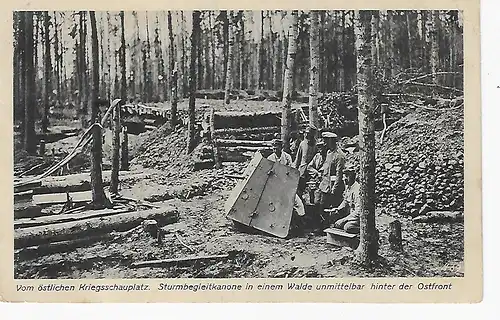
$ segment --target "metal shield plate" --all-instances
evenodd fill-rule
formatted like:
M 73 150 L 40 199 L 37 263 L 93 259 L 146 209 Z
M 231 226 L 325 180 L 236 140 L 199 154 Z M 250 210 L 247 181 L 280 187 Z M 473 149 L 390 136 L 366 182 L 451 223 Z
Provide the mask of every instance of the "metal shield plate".
M 226 204 L 229 209 L 227 212 L 227 217 L 243 224 L 279 237 L 286 237 L 289 231 L 296 192 L 298 186 L 299 174 L 298 170 L 266 159 L 261 156 L 256 154 L 256 155 L 245 172 L 248 175 L 246 179 L 236 186 Z

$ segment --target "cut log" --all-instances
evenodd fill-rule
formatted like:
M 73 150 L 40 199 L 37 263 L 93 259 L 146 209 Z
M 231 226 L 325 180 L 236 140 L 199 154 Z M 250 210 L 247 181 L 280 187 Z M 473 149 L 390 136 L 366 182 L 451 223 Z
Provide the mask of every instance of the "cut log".
M 42 215 L 41 211 L 42 207 L 34 205 L 32 201 L 29 200 L 27 201 L 18 202 L 14 203 L 14 217 L 15 219 L 22 218 L 29 218 L 36 217 Z
M 412 219 L 413 222 L 424 223 L 437 223 L 458 222 L 464 222 L 464 217 L 462 212 L 444 211 L 432 211 L 423 216 L 418 216 Z
M 402 241 L 401 222 L 398 220 L 393 220 L 393 221 L 389 223 L 389 238 L 390 248 L 395 251 L 399 251 L 399 252 L 403 251 Z
M 66 241 L 74 239 L 99 235 L 109 233 L 115 231 L 119 232 L 128 230 L 138 226 L 145 220 L 153 219 L 157 221 L 160 227 L 178 221 L 178 212 L 174 206 L 165 206 L 158 209 L 153 209 L 142 211 L 129 212 L 105 217 L 87 219 L 80 221 L 75 221 L 55 224 L 46 226 L 42 226 L 18 229 L 14 233 L 14 247 L 18 248 L 38 245 L 50 242 Z
M 32 190 L 38 188 L 42 185 L 42 182 L 40 181 L 33 181 L 35 182 L 28 183 L 28 184 L 17 187 L 14 187 L 14 193 L 17 193 L 25 191 Z
M 22 200 L 26 200 L 31 201 L 33 196 L 33 190 L 25 190 L 27 191 L 17 192 L 19 193 L 14 193 L 14 200 L 17 201 Z
M 239 140 L 221 139 L 217 139 L 216 142 L 218 146 L 223 147 L 245 146 L 264 147 L 272 148 L 272 141 L 266 141 L 246 140 Z
M 146 267 L 161 267 L 166 266 L 170 264 L 182 263 L 184 264 L 189 263 L 193 263 L 202 260 L 213 260 L 224 259 L 230 256 L 226 254 L 224 255 L 218 255 L 202 256 L 188 257 L 168 259 L 158 260 L 154 260 L 138 262 L 132 264 L 131 266 L 135 268 Z
M 121 209 L 114 209 L 92 210 L 80 213 L 66 214 L 50 215 L 27 219 L 19 219 L 14 222 L 14 229 L 33 227 L 75 221 L 108 216 L 129 212 L 132 210 L 128 208 L 123 208 Z
M 90 185 L 90 173 L 82 173 L 78 174 L 74 174 L 62 176 L 57 176 L 44 178 L 39 184 L 38 187 L 32 187 L 34 190 L 34 194 L 44 194 L 57 193 L 74 192 L 91 190 Z M 120 171 L 119 174 L 122 182 L 126 182 L 131 180 L 135 180 L 147 177 L 148 173 L 138 172 Z M 103 171 L 103 186 L 109 186 L 111 177 L 111 170 Z
M 261 133 L 279 133 L 280 131 L 281 130 L 279 126 L 270 126 L 272 127 L 268 127 L 246 128 L 233 128 L 215 129 L 214 132 L 214 136 L 216 137 L 223 134 L 240 134 Z
M 232 147 L 229 147 L 225 148 L 226 150 L 230 152 L 233 151 L 241 151 L 239 152 L 250 151 L 271 151 L 272 149 L 271 147 L 267 147 L 251 146 L 236 146 Z

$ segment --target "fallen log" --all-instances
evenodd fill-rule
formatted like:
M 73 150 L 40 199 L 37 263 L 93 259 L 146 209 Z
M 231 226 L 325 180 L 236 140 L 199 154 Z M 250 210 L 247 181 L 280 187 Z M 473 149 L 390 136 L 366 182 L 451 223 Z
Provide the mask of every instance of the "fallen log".
M 42 182 L 40 181 L 35 181 L 24 185 L 16 187 L 14 187 L 14 193 L 19 193 L 25 191 L 32 190 L 38 188 L 42 185 Z
M 41 226 L 18 229 L 14 231 L 14 247 L 17 248 L 33 246 L 51 242 L 64 241 L 110 233 L 114 231 L 120 232 L 128 230 L 138 226 L 145 220 L 153 219 L 157 221 L 160 227 L 178 221 L 178 212 L 176 208 L 172 206 L 166 206 L 161 208 L 148 210 L 123 213 L 109 216 L 55 224 L 45 226 Z
M 462 212 L 446 211 L 431 211 L 424 215 L 415 217 L 412 221 L 419 223 L 434 223 L 459 222 L 464 222 L 464 217 Z
M 29 218 L 36 217 L 42 215 L 41 211 L 42 209 L 40 206 L 34 205 L 32 201 L 28 200 L 29 201 L 15 202 L 14 205 L 14 217 L 15 219 L 22 218 Z
M 103 217 L 124 213 L 132 211 L 128 208 L 123 208 L 121 209 L 114 209 L 92 210 L 80 213 L 64 214 L 51 215 L 43 216 L 35 218 L 23 219 L 16 220 L 14 223 L 14 228 L 16 229 L 32 227 L 49 225 L 58 223 L 62 223 L 74 221 L 78 221 L 87 219 Z
M 223 255 L 198 256 L 192 257 L 174 258 L 170 259 L 156 260 L 152 260 L 132 263 L 131 267 L 135 268 L 146 267 L 159 267 L 166 266 L 170 264 L 181 263 L 193 263 L 202 260 L 211 260 L 224 259 L 229 257 L 228 253 Z
M 28 260 L 37 258 L 46 255 L 54 254 L 59 253 L 69 252 L 78 248 L 85 247 L 99 242 L 113 239 L 116 236 L 112 234 L 105 234 L 101 235 L 72 240 L 62 241 L 23 248 L 14 253 L 21 260 Z

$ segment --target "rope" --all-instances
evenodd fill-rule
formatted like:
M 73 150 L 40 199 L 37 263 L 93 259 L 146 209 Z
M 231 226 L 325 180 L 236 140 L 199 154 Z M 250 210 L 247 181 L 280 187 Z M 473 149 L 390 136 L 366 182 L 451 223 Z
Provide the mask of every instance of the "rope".
M 112 110 L 122 99 L 115 99 L 110 106 L 102 119 L 100 123 L 95 123 L 90 126 L 84 133 L 77 143 L 68 155 L 48 169 L 43 173 L 30 179 L 20 182 L 14 183 L 14 187 L 18 187 L 23 186 L 28 184 L 42 179 L 52 174 L 65 165 L 71 160 L 79 153 L 80 153 L 87 144 L 92 140 L 92 136 L 90 134 L 92 130 L 95 126 L 103 127 L 107 119 L 110 115 Z

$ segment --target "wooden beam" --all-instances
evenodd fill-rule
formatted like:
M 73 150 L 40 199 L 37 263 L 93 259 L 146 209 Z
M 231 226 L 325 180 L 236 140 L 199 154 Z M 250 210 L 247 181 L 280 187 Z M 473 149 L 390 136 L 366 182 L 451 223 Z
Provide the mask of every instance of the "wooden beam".
M 93 210 L 89 210 L 84 212 L 69 214 L 64 214 L 50 215 L 33 218 L 25 219 L 21 219 L 15 220 L 14 225 L 14 229 L 24 228 L 47 225 L 66 222 L 77 221 L 94 218 L 103 217 L 124 213 L 133 211 L 128 208 L 123 208 L 121 209 L 111 209 Z
M 174 207 L 170 205 L 157 209 L 129 212 L 108 216 L 48 225 L 24 228 L 14 230 L 14 247 L 19 248 L 33 246 L 53 242 L 64 241 L 105 234 L 115 231 L 120 232 L 128 230 L 138 226 L 145 220 L 157 220 L 159 227 L 178 221 L 178 210 Z

